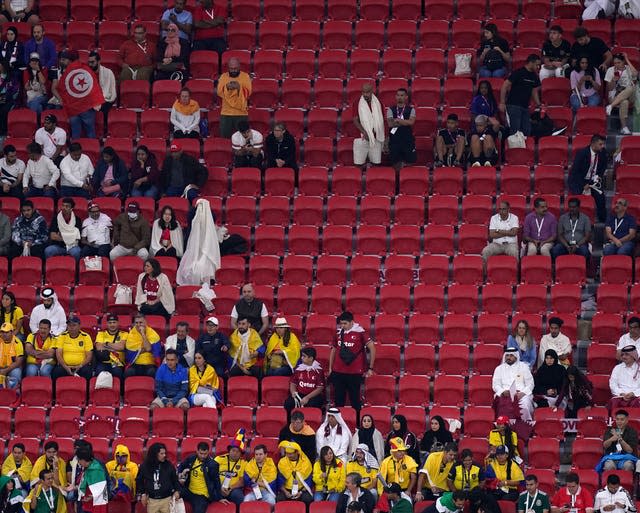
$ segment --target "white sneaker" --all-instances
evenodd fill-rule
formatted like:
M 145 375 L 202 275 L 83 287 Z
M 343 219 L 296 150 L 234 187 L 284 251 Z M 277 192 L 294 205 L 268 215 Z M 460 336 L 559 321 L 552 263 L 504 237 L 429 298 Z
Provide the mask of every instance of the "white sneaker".
M 475 161 L 472 165 L 471 167 L 480 167 L 481 165 L 479 161 Z
M 610 116 L 612 112 L 612 108 L 614 108 L 610 105 L 607 105 L 606 108 L 606 113 L 609 117 Z
M 492 167 L 492 165 L 490 161 L 485 161 L 484 166 L 487 167 Z
M 630 130 L 627 126 L 625 126 L 621 129 L 620 133 L 624 135 L 631 135 L 632 132 Z

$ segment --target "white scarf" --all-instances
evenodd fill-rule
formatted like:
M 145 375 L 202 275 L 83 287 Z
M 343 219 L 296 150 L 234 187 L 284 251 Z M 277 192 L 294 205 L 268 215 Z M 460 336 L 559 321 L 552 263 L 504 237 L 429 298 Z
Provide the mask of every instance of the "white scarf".
M 76 246 L 77 246 L 80 239 L 80 232 L 76 226 L 76 220 L 75 215 L 72 210 L 69 223 L 66 222 L 61 211 L 57 215 L 58 228 L 62 238 L 66 246 L 67 250 Z
M 361 95 L 358 106 L 358 115 L 360 123 L 364 129 L 368 137 L 370 146 L 374 146 L 376 141 L 384 142 L 385 138 L 384 122 L 382 114 L 382 109 L 379 101 L 375 95 L 371 95 L 371 108 L 367 101 Z
M 304 371 L 318 371 L 323 369 L 317 360 L 313 360 L 315 361 L 310 365 L 306 365 L 308 364 L 301 363 L 297 366 L 295 370 L 303 372 Z

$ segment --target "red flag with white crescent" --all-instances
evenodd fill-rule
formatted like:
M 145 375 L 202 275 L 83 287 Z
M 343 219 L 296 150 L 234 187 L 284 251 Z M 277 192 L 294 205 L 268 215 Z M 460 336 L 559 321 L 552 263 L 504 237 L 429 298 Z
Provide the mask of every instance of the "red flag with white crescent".
M 59 81 L 59 91 L 62 101 L 63 107 L 68 117 L 75 116 L 94 107 L 102 105 L 105 100 L 98 79 L 92 70 L 85 64 L 78 61 L 74 61 L 66 68 Z

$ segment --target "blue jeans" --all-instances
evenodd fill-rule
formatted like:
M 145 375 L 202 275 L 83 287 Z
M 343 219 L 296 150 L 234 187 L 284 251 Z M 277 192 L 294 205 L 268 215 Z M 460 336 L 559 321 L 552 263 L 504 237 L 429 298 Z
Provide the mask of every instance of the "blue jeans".
M 506 68 L 502 67 L 495 70 L 490 70 L 484 66 L 481 66 L 479 70 L 479 76 L 482 78 L 488 78 L 492 77 L 501 78 L 506 75 Z
M 71 138 L 74 139 L 80 138 L 83 130 L 86 138 L 96 138 L 95 125 L 96 111 L 93 109 L 89 109 L 75 116 L 70 117 L 69 120 L 71 131 Z
M 261 489 L 260 491 L 262 495 L 262 499 L 261 500 L 271 505 L 275 505 L 276 501 L 276 496 L 265 489 Z M 244 502 L 249 502 L 257 500 L 252 490 L 251 492 L 247 493 L 244 498 Z
M 145 189 L 137 188 L 133 188 L 131 191 L 131 197 L 150 197 L 158 200 L 159 195 L 159 191 L 157 187 L 152 185 Z
M 46 96 L 40 96 L 32 100 L 27 102 L 27 107 L 31 110 L 39 114 L 44 110 L 47 104 L 48 100 Z
M 578 95 L 572 94 L 570 97 L 570 104 L 574 112 L 578 110 L 578 109 L 583 106 L 581 99 Z M 600 96 L 596 93 L 592 95 L 587 97 L 586 96 L 587 102 L 587 106 L 596 106 L 600 105 Z
M 54 366 L 53 364 L 45 364 L 41 365 L 30 363 L 26 365 L 26 376 L 32 377 L 35 376 L 39 376 L 50 377 Z
M 168 187 L 166 191 L 165 190 L 165 195 L 171 197 L 181 197 L 184 191 L 184 188 L 182 189 L 174 187 Z M 190 204 L 199 194 L 199 189 L 190 189 L 187 194 L 187 198 Z
M 73 247 L 68 250 L 64 246 L 56 245 L 51 244 L 45 248 L 44 253 L 45 258 L 49 258 L 55 256 L 63 256 L 68 255 L 74 257 L 76 261 L 80 260 L 82 249 L 78 246 Z
M 26 195 L 28 197 L 49 197 L 55 199 L 57 196 L 57 192 L 55 188 L 48 189 L 33 187 L 35 186 L 30 186 Z
M 184 487 L 181 491 L 181 495 L 185 502 L 189 503 L 192 507 L 193 513 L 206 513 L 209 503 L 208 499 L 205 496 L 194 494 L 189 490 Z
M 12 389 L 16 388 L 19 384 L 21 380 L 22 376 L 22 368 L 15 368 L 6 375 L 6 383 L 7 387 Z
M 336 492 L 332 493 L 328 493 L 316 492 L 314 494 L 314 501 L 325 501 L 338 502 L 339 499 L 341 494 Z
M 60 196 L 64 198 L 65 197 L 71 197 L 73 196 L 78 197 L 82 197 L 88 199 L 90 198 L 89 192 L 81 187 L 61 186 L 60 191 Z
M 560 243 L 556 243 L 551 250 L 551 256 L 554 261 L 558 256 L 570 254 L 563 244 Z M 589 255 L 588 244 L 582 244 L 576 249 L 575 254 L 588 258 L 590 254 Z
M 531 133 L 531 122 L 528 109 L 517 105 L 506 105 L 507 113 L 509 117 L 509 132 L 511 135 L 516 133 L 517 131 L 521 131 L 525 136 L 529 136 Z
M 625 255 L 629 256 L 633 255 L 635 244 L 633 241 L 628 241 L 623 243 L 621 247 L 618 248 L 615 244 L 611 243 L 605 245 L 603 249 L 603 253 L 605 256 L 614 255 Z
M 267 375 L 270 376 L 291 376 L 292 374 L 291 368 L 287 365 L 278 368 L 272 369 L 268 369 L 267 371 Z

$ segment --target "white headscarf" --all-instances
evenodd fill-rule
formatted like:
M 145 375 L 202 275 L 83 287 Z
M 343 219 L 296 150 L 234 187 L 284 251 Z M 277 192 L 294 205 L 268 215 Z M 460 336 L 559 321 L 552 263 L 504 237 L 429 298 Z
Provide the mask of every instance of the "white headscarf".
M 212 217 L 209 200 L 199 199 L 196 203 L 196 212 L 192 222 L 191 229 L 186 249 L 180 263 L 177 273 L 177 285 L 200 285 L 213 279 L 221 264 L 219 242 L 217 236 L 215 223 Z
M 364 453 L 365 457 L 365 466 L 372 469 L 379 469 L 380 466 L 378 461 L 369 451 L 367 444 L 359 444 L 356 446 L 356 450 L 360 450 Z M 354 451 L 351 460 L 356 462 L 356 451 Z
M 328 436 L 328 431 L 330 430 L 329 421 L 329 416 L 334 416 L 338 424 L 342 429 L 342 435 L 351 435 L 350 430 L 348 426 L 342 417 L 340 412 L 338 408 L 329 408 L 327 411 L 324 422 L 318 427 L 318 432 L 325 433 L 325 436 Z

